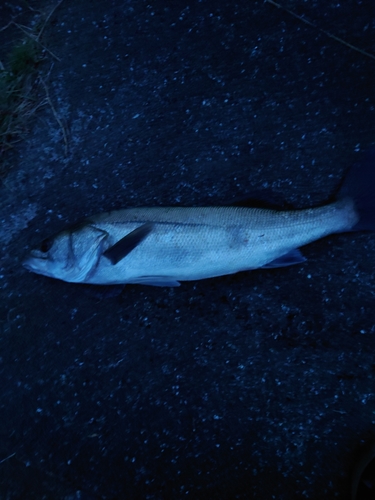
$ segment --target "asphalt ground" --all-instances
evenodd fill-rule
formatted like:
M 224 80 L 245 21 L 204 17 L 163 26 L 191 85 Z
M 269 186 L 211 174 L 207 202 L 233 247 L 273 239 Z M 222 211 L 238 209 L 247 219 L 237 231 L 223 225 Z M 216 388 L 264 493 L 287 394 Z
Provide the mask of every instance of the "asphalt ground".
M 360 453 L 375 440 L 375 236 L 371 233 L 350 233 L 328 237 L 301 249 L 307 261 L 299 266 L 250 272 L 185 284 L 175 289 L 129 285 L 119 290 L 65 283 L 27 272 L 20 264 L 29 251 L 44 238 L 87 215 L 111 209 L 136 206 L 229 204 L 256 191 L 267 190 L 297 208 L 318 205 L 331 197 L 349 167 L 374 143 L 375 14 L 372 1 L 289 0 L 283 4 L 290 13 L 266 1 L 210 1 L 62 0 L 45 27 L 43 42 L 58 59 L 51 56 L 41 69 L 51 103 L 40 109 L 25 140 L 10 154 L 12 168 L 1 186 L 0 265 L 0 499 L 252 499 L 350 499 L 350 476 Z M 18 36 L 16 27 L 0 34 L 3 50 Z M 0 11 L 4 26 L 17 10 L 4 5 Z

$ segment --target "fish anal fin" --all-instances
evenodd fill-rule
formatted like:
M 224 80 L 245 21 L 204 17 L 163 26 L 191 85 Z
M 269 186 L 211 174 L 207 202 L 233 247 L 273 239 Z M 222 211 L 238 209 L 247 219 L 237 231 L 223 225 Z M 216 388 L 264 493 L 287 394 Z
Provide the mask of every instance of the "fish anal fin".
M 293 249 L 285 254 L 270 262 L 263 266 L 261 268 L 269 269 L 281 267 L 285 267 L 297 264 L 300 264 L 306 261 L 306 259 L 298 249 Z

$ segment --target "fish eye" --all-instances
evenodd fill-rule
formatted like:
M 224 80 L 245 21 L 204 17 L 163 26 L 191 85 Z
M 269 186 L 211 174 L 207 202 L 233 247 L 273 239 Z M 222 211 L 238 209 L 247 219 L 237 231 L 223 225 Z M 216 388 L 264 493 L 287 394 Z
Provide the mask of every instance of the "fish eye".
M 52 238 L 48 238 L 46 239 L 45 239 L 41 242 L 40 247 L 41 252 L 45 253 L 49 251 L 51 248 L 53 244 L 53 240 Z

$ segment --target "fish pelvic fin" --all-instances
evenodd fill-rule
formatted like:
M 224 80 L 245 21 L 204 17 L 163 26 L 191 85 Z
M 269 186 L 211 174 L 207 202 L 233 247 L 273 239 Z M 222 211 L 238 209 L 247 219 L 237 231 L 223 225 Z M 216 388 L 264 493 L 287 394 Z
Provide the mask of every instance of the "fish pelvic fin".
M 161 287 L 176 287 L 180 286 L 180 282 L 174 277 L 164 276 L 141 276 L 138 278 L 133 279 L 128 283 L 135 284 L 148 285 L 152 286 Z

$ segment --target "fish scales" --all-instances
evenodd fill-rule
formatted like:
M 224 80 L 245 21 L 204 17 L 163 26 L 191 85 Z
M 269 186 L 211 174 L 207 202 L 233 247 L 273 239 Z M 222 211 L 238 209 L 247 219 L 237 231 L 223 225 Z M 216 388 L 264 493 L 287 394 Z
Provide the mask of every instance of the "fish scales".
M 155 225 L 150 235 L 121 262 L 114 267 L 104 260 L 86 282 L 93 283 L 108 280 L 112 283 L 123 282 L 134 282 L 138 276 L 172 276 L 179 280 L 194 280 L 217 276 L 260 267 L 291 250 L 328 234 L 348 228 L 356 222 L 357 218 L 351 202 L 338 203 L 319 208 L 290 212 L 284 212 L 237 207 L 147 208 L 121 210 L 99 215 L 90 219 L 94 226 L 109 233 L 108 244 L 110 246 L 140 225 L 151 222 Z

